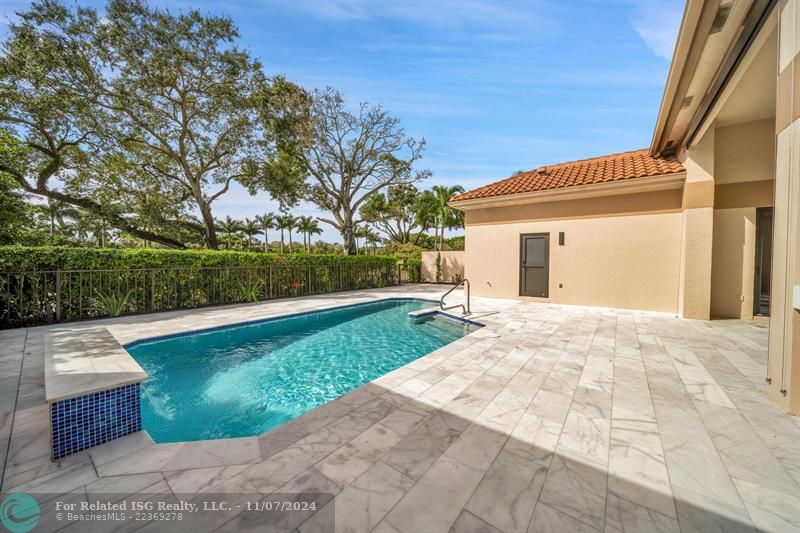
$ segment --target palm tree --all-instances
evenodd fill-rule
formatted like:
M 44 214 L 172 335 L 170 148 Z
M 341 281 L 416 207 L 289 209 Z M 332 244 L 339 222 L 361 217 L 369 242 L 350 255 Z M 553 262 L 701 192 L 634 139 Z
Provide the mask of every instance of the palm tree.
M 50 230 L 50 235 L 54 235 L 58 224 L 58 230 L 63 231 L 67 229 L 69 225 L 66 219 L 77 219 L 80 215 L 79 210 L 64 202 L 48 198 L 47 204 L 41 205 L 41 211 L 48 217 Z
M 233 219 L 229 216 L 226 216 L 226 219 L 222 221 L 217 221 L 218 230 L 226 237 L 226 249 L 230 249 L 232 237 L 242 231 L 243 227 L 240 221 Z
M 254 236 L 262 234 L 261 227 L 258 221 L 258 217 L 254 220 L 245 217 L 245 221 L 242 225 L 241 230 L 247 238 L 248 249 L 252 247 L 252 241 Z
M 270 212 L 263 215 L 255 217 L 260 223 L 262 231 L 265 237 L 264 242 L 264 251 L 267 252 L 269 251 L 269 244 L 268 233 L 269 229 L 278 229 L 277 224 L 278 215 L 272 212 Z
M 464 191 L 463 187 L 458 185 L 454 186 L 437 186 L 432 186 L 432 189 L 423 193 L 423 197 L 420 202 L 420 218 L 430 226 L 434 226 L 436 249 L 441 251 L 443 247 L 444 236 L 445 230 L 463 226 L 463 212 L 450 207 L 448 203 L 451 197 Z
M 364 238 L 365 240 L 371 231 L 369 227 L 360 225 L 355 228 L 354 233 L 354 238 L 356 246 L 356 254 L 358 254 L 360 246 L 359 245 L 359 238 Z
M 283 254 L 284 248 L 284 230 L 288 230 L 289 240 L 289 251 L 291 254 L 292 248 L 292 235 L 291 231 L 296 227 L 297 221 L 296 217 L 290 214 L 285 214 L 278 217 L 278 227 L 281 231 L 281 251 Z
M 311 253 L 311 235 L 317 234 L 321 234 L 322 230 L 319 225 L 318 221 L 311 217 L 305 216 L 298 217 L 297 228 L 299 232 L 303 233 L 304 239 L 304 246 L 307 252 Z
M 370 228 L 366 227 L 363 231 L 363 235 L 367 246 L 371 245 L 373 254 L 376 252 L 376 244 L 381 242 L 380 235 Z

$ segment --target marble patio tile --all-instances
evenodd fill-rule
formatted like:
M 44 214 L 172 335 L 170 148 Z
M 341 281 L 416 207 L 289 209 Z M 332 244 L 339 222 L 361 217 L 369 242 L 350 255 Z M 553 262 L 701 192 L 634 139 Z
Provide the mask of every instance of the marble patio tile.
M 433 414 L 434 410 L 426 406 L 412 404 L 408 404 L 398 408 L 380 420 L 380 424 L 384 427 L 395 432 L 399 435 L 404 436 L 408 434 L 427 418 Z
M 179 452 L 160 468 L 160 470 L 179 470 L 187 468 L 198 468 L 238 464 L 256 463 L 261 461 L 261 457 L 258 439 L 254 437 L 219 439 L 215 440 L 187 442 Z
M 240 474 L 250 466 L 246 465 L 232 465 L 163 472 L 164 477 L 173 493 L 178 494 L 219 493 L 228 493 L 247 492 L 254 493 L 258 492 L 251 482 Z
M 291 479 L 338 449 L 346 440 L 333 431 L 327 428 L 323 428 L 269 458 L 246 469 L 242 473 L 261 493 L 271 493 Z
M 673 487 L 678 517 L 682 532 L 701 533 L 756 533 L 756 529 L 753 525 L 750 517 L 742 504 L 733 504 L 715 498 L 714 492 L 706 492 L 698 493 L 677 486 Z
M 129 474 L 133 474 L 151 472 L 157 472 L 165 469 L 166 465 L 180 453 L 185 445 L 185 443 L 169 443 L 150 446 L 105 463 L 96 466 L 98 474 L 103 477 Z
M 432 383 L 419 377 L 414 377 L 405 381 L 399 386 L 397 387 L 397 391 L 402 394 L 407 395 L 410 397 L 417 397 L 432 387 Z
M 145 431 L 139 431 L 90 449 L 88 452 L 92 460 L 96 466 L 100 466 L 130 454 L 155 445 L 149 434 Z
M 761 531 L 772 533 L 795 531 L 800 531 L 800 490 L 789 493 L 771 488 L 747 481 L 734 478 L 734 482 L 740 493 L 754 525 Z
M 791 477 L 760 438 L 737 410 L 711 405 L 698 406 L 698 411 L 720 456 L 732 477 L 790 493 L 800 491 L 800 487 Z
M 18 485 L 11 479 L 6 480 L 9 485 L 3 487 L 3 492 L 25 492 L 35 494 L 63 494 L 74 490 L 98 479 L 98 475 L 90 461 L 85 461 L 52 471 L 45 475 Z
M 316 469 L 339 486 L 343 488 L 356 479 L 390 449 L 403 439 L 404 435 L 386 427 L 381 423 L 377 423 L 360 435 L 333 452 L 320 462 L 316 464 Z
M 445 451 L 446 455 L 479 471 L 486 471 L 494 460 L 507 440 L 509 435 L 504 426 L 492 425 L 486 425 L 477 420 L 464 430 L 455 442 Z
M 14 429 L 15 433 L 25 433 L 31 431 L 50 431 L 49 425 L 50 421 L 49 405 L 43 404 L 23 409 L 17 409 L 14 418 Z
M 295 511 L 263 513 L 258 511 L 242 512 L 219 528 L 219 531 L 241 532 L 246 531 L 293 531 L 316 513 L 313 509 Z M 315 494 L 313 501 L 319 506 L 324 506 L 333 500 L 339 489 L 333 482 L 314 468 L 310 468 L 295 477 L 277 490 L 274 495 L 267 496 L 267 499 L 290 502 L 310 501 L 303 494 Z
M 675 533 L 680 533 L 680 527 L 675 515 L 671 517 L 657 512 L 647 507 L 639 505 L 618 496 L 609 486 L 606 508 L 606 531 L 611 527 L 613 531 L 624 532 Z
M 404 533 L 436 533 L 449 531 L 472 493 L 484 474 L 447 456 L 441 456 L 386 516 L 384 520 L 396 529 Z
M 679 409 L 662 416 L 657 406 L 658 422 L 669 474 L 674 493 L 678 487 L 694 493 L 707 494 L 714 494 L 715 498 L 732 506 L 741 508 L 741 501 L 727 471 L 703 425 L 696 416 Z
M 599 533 L 601 530 L 591 526 L 540 502 L 536 507 L 527 533 Z
M 266 459 L 290 446 L 294 444 L 311 433 L 310 427 L 302 423 L 297 423 L 293 420 L 264 433 L 257 437 L 259 444 L 260 454 L 262 459 Z
M 8 395 L 0 395 L 0 439 L 7 441 L 10 437 L 12 428 L 12 421 L 14 418 L 15 413 L 14 408 L 14 403 L 16 395 L 6 394 Z M 9 401 L 5 402 L 3 398 L 8 397 Z M 3 406 L 4 403 L 8 405 Z
M 606 497 L 607 473 L 603 465 L 593 463 L 564 456 L 559 451 L 554 457 L 546 478 L 539 500 L 540 504 L 545 504 L 584 523 L 588 524 L 597 529 L 601 529 L 604 525 L 604 521 Z
M 592 417 L 572 412 L 568 415 L 563 427 L 558 445 L 558 453 L 579 460 L 585 460 L 604 466 L 608 465 L 609 451 L 609 442 L 611 430 L 611 423 L 609 419 Z
M 468 511 L 463 510 L 451 527 L 448 533 L 504 533 L 485 522 Z
M 383 457 L 382 460 L 408 477 L 415 480 L 420 478 L 424 473 L 457 439 L 469 424 L 469 421 L 440 411 L 434 414 L 423 422 Z
M 35 496 L 40 506 L 41 513 L 39 517 L 39 521 L 35 529 L 36 533 L 52 533 L 56 531 L 85 531 L 79 526 L 86 526 L 82 521 L 75 520 L 71 521 L 62 515 L 61 521 L 58 518 L 54 503 L 42 505 L 45 494 Z M 82 486 L 78 488 L 65 493 L 48 494 L 46 497 L 48 502 L 52 502 L 56 499 L 66 504 L 80 504 L 86 502 L 87 498 Z
M 33 469 L 37 467 L 46 466 L 50 463 L 50 453 L 51 449 L 50 440 L 49 429 L 37 430 L 22 433 L 14 431 L 10 438 L 9 442 L 8 455 L 5 467 L 5 476 L 8 477 Z
M 502 450 L 491 465 L 465 507 L 471 513 L 505 533 L 525 533 L 527 529 L 547 473 L 547 467 Z
M 384 463 L 378 461 L 337 495 L 334 503 L 335 511 L 335 532 L 340 533 L 359 533 L 372 530 L 414 484 L 412 480 Z
M 484 374 L 467 387 L 462 393 L 484 400 L 489 401 L 492 399 L 503 389 L 504 383 L 500 378 L 486 374 Z
M 524 414 L 506 442 L 503 449 L 518 456 L 535 462 L 546 467 L 550 464 L 552 457 L 555 452 L 562 429 L 562 424 L 540 417 L 529 410 Z
M 153 527 L 152 523 L 131 520 L 127 520 L 122 523 L 114 521 L 76 521 L 66 528 L 59 530 L 59 533 L 127 533 L 139 530 L 143 527 Z M 145 503 L 150 502 L 154 504 L 160 502 L 177 503 L 176 499 L 171 493 L 168 486 L 163 480 L 134 494 L 130 494 L 123 497 L 127 501 L 133 501 Z
M 441 407 L 440 411 L 446 413 L 468 420 L 476 419 L 479 415 L 486 407 L 490 400 L 479 398 L 465 392 L 463 392 Z
M 565 421 L 571 405 L 572 399 L 572 391 L 551 390 L 546 388 L 547 381 L 536 394 L 527 411 L 540 417 L 562 425 Z
M 384 391 L 377 391 L 368 383 L 349 392 L 338 398 L 336 401 L 344 403 L 354 408 L 362 405 L 373 399 Z
M 595 418 L 610 419 L 612 410 L 612 399 L 611 386 L 607 390 L 586 386 L 581 383 L 576 390 L 572 401 L 571 412 Z
M 164 482 L 164 477 L 160 472 L 155 473 L 150 473 L 107 477 L 98 479 L 85 485 L 85 491 L 88 498 L 106 496 L 111 494 L 118 495 L 120 500 L 126 496 L 138 493 L 150 487 L 158 484 Z
M 657 425 L 653 423 L 633 421 L 615 421 L 612 426 L 608 473 L 608 490 L 629 501 L 672 518 L 676 518 L 675 506 L 668 472 Z
M 507 427 L 509 432 L 513 429 L 528 407 L 535 391 L 530 391 L 529 394 L 520 394 L 505 388 L 495 397 L 477 417 L 477 421 L 494 425 L 501 425 Z

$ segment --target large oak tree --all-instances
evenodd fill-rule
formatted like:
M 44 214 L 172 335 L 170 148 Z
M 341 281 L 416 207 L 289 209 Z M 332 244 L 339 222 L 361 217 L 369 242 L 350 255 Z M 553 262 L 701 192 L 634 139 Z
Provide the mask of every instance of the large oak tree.
M 210 249 L 219 246 L 211 207 L 237 180 L 247 184 L 278 151 L 261 101 L 271 85 L 258 62 L 236 47 L 237 32 L 230 19 L 201 15 L 196 9 L 176 15 L 135 0 L 111 0 L 103 17 L 90 8 L 67 8 L 56 0 L 42 0 L 12 24 L 0 58 L 0 123 L 24 146 L 25 157 L 14 162 L 0 153 L 0 169 L 13 177 L 24 190 L 86 209 L 127 233 L 162 245 L 183 247 L 186 231 L 193 233 Z M 282 88 L 293 85 L 279 79 Z M 193 210 L 199 213 L 199 220 L 190 216 Z
M 413 167 L 422 157 L 425 141 L 408 136 L 400 125 L 400 121 L 381 106 L 362 103 L 353 110 L 349 109 L 342 95 L 334 89 L 317 90 L 308 97 L 308 118 L 289 115 L 287 131 L 292 133 L 293 142 L 285 144 L 275 164 L 267 165 L 263 186 L 274 196 L 290 203 L 302 197 L 331 214 L 319 219 L 337 229 L 342 236 L 345 253 L 357 254 L 355 232 L 359 210 L 373 195 L 389 187 L 419 182 L 430 175 L 429 170 L 418 171 Z

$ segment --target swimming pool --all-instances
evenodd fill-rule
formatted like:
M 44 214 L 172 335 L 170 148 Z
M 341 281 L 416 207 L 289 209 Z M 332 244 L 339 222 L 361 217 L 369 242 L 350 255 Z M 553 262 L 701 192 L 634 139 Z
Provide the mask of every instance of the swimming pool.
M 432 302 L 414 299 L 391 299 L 336 308 L 247 324 L 133 343 L 125 347 L 150 376 L 142 385 L 142 424 L 157 443 L 258 435 L 460 338 L 480 326 L 437 315 L 421 319 L 410 319 L 407 313 L 432 306 Z

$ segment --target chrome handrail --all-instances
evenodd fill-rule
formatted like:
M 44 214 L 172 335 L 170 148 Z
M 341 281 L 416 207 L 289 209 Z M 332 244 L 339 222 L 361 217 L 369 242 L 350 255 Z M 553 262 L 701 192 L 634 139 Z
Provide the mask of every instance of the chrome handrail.
M 468 278 L 463 280 L 451 288 L 441 296 L 439 303 L 441 311 L 444 311 L 460 307 L 463 309 L 462 315 L 467 315 L 471 314 L 470 307 L 470 287 Z M 447 296 L 462 285 L 465 285 L 466 297 L 466 306 L 463 304 L 457 304 L 445 307 L 444 301 Z

